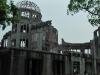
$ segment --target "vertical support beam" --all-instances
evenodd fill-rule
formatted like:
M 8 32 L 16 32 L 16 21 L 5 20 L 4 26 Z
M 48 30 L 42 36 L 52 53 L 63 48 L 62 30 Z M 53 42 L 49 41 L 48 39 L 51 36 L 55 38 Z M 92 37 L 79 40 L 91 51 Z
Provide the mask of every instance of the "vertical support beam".
M 60 60 L 60 75 L 62 75 L 62 62 Z
M 57 62 L 55 60 L 55 75 L 57 75 Z
M 1 74 L 2 71 L 1 72 L 2 69 L 2 60 L 0 58 L 0 75 L 2 75 L 2 72 Z
M 89 52 L 89 48 L 88 50 L 88 54 L 91 54 Z
M 52 69 L 52 65 L 51 54 L 46 54 L 46 61 L 47 59 L 46 64 L 46 75 L 52 75 L 53 74 Z
M 80 74 L 84 74 L 85 70 L 85 59 L 84 58 L 80 58 L 82 59 L 80 62 Z
M 97 74 L 97 66 L 96 63 L 97 65 L 96 60 L 96 56 L 97 58 L 96 54 L 95 41 L 94 39 L 93 44 L 93 74 Z
M 68 68 L 69 70 L 68 65 L 68 60 L 66 55 L 65 57 L 65 75 L 69 74 L 68 71 L 69 73 Z
M 52 65 L 51 54 L 46 54 L 44 55 L 43 68 L 42 75 L 52 75 L 53 73 L 52 69 Z
M 71 63 L 69 62 L 71 62 L 69 57 L 67 57 L 67 62 L 68 60 L 67 64 L 68 62 L 67 67 L 67 71 L 68 73 L 66 74 L 71 74 L 71 70 L 70 72 L 71 68 L 70 65 L 71 67 Z
M 20 51 L 21 54 L 20 55 L 18 58 L 18 66 L 17 64 L 18 68 L 18 75 L 26 75 L 24 74 L 25 72 L 25 56 L 23 55 L 23 51 Z
M 32 58 L 29 63 L 29 75 L 32 75 Z
M 45 57 L 46 59 L 46 54 L 43 54 L 43 66 L 42 75 L 46 75 L 46 60 Z
M 71 60 L 71 75 L 73 75 L 73 60 Z
M 4 38 L 4 47 L 6 47 L 6 40 Z
M 13 50 L 11 50 L 11 56 L 10 67 L 10 75 L 13 75 L 13 58 L 14 60 L 13 55 Z

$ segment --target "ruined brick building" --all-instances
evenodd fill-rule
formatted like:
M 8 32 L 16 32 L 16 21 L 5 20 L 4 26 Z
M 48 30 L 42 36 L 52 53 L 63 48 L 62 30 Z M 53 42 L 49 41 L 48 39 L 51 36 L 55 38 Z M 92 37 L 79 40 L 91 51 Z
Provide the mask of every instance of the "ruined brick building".
M 18 23 L 14 23 L 12 26 L 12 30 L 6 33 L 3 37 L 0 44 L 1 44 L 0 51 L 0 75 L 63 75 L 84 74 L 85 71 L 89 74 L 91 75 L 100 74 L 100 35 L 100 27 L 95 31 L 94 32 L 94 36 L 93 40 L 90 40 L 90 42 L 84 43 L 69 43 L 64 41 L 64 39 L 62 39 L 62 44 L 59 45 L 58 42 L 58 33 L 57 29 L 52 26 L 52 22 L 51 20 L 43 22 L 41 19 L 42 17 L 41 12 L 39 8 L 35 3 L 28 1 L 21 1 L 17 3 L 19 10 L 19 11 L 16 17 L 20 19 L 20 22 Z

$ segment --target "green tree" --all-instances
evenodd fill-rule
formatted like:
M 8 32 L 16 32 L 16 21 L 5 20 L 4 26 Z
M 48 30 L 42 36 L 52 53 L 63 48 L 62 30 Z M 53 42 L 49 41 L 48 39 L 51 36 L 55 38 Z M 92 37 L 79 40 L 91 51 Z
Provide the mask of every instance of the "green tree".
M 70 0 L 70 4 L 69 2 L 67 12 L 68 16 L 69 14 L 73 15 L 79 12 L 79 11 L 83 11 L 88 12 L 88 21 L 94 26 L 100 26 L 100 0 Z
M 18 9 L 14 4 L 12 0 L 10 2 L 10 4 L 7 4 L 7 0 L 0 0 L 0 28 L 1 26 L 3 31 L 5 29 L 7 25 L 10 25 L 11 23 L 18 22 L 17 18 L 15 17 L 17 14 Z

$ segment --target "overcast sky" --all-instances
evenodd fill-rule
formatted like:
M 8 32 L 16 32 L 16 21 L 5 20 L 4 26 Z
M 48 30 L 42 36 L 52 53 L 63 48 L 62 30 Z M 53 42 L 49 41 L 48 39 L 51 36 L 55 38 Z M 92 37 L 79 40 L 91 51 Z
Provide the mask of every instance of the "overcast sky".
M 41 10 L 42 18 L 43 21 L 52 20 L 52 25 L 56 28 L 58 29 L 58 42 L 61 43 L 61 38 L 63 38 L 66 42 L 75 43 L 80 43 L 89 42 L 92 38 L 93 40 L 93 33 L 95 29 L 96 31 L 97 27 L 94 27 L 90 24 L 89 23 L 87 18 L 87 14 L 83 12 L 81 12 L 73 16 L 65 14 L 67 13 L 67 6 L 69 2 L 69 0 L 30 0 L 28 1 L 32 1 L 38 5 Z M 0 28 L 0 40 L 1 40 L 3 36 L 7 31 L 11 30 L 11 26 L 7 27 L 3 32 Z M 15 4 L 20 1 L 23 1 L 21 0 L 15 0 Z

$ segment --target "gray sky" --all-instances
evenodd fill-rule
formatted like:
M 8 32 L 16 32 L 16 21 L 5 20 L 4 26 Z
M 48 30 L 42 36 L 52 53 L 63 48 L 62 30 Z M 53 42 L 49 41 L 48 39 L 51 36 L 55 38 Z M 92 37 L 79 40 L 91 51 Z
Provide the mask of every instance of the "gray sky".
M 62 38 L 67 42 L 76 43 L 80 43 L 89 42 L 92 38 L 93 40 L 93 32 L 96 28 L 97 30 L 97 27 L 93 27 L 93 26 L 89 24 L 87 17 L 87 14 L 85 12 L 81 12 L 73 16 L 65 14 L 67 13 L 67 5 L 69 2 L 69 0 L 30 0 L 28 1 L 32 1 L 38 5 L 41 10 L 42 15 L 42 19 L 43 21 L 52 20 L 52 25 L 56 28 L 58 29 L 58 42 L 61 43 L 61 38 Z M 0 36 L 0 40 L 1 40 L 3 36 L 7 31 L 11 30 L 11 26 L 7 27 L 3 32 L 0 28 L 1 35 Z M 23 1 L 21 0 L 15 0 L 15 4 L 16 3 L 20 1 Z

